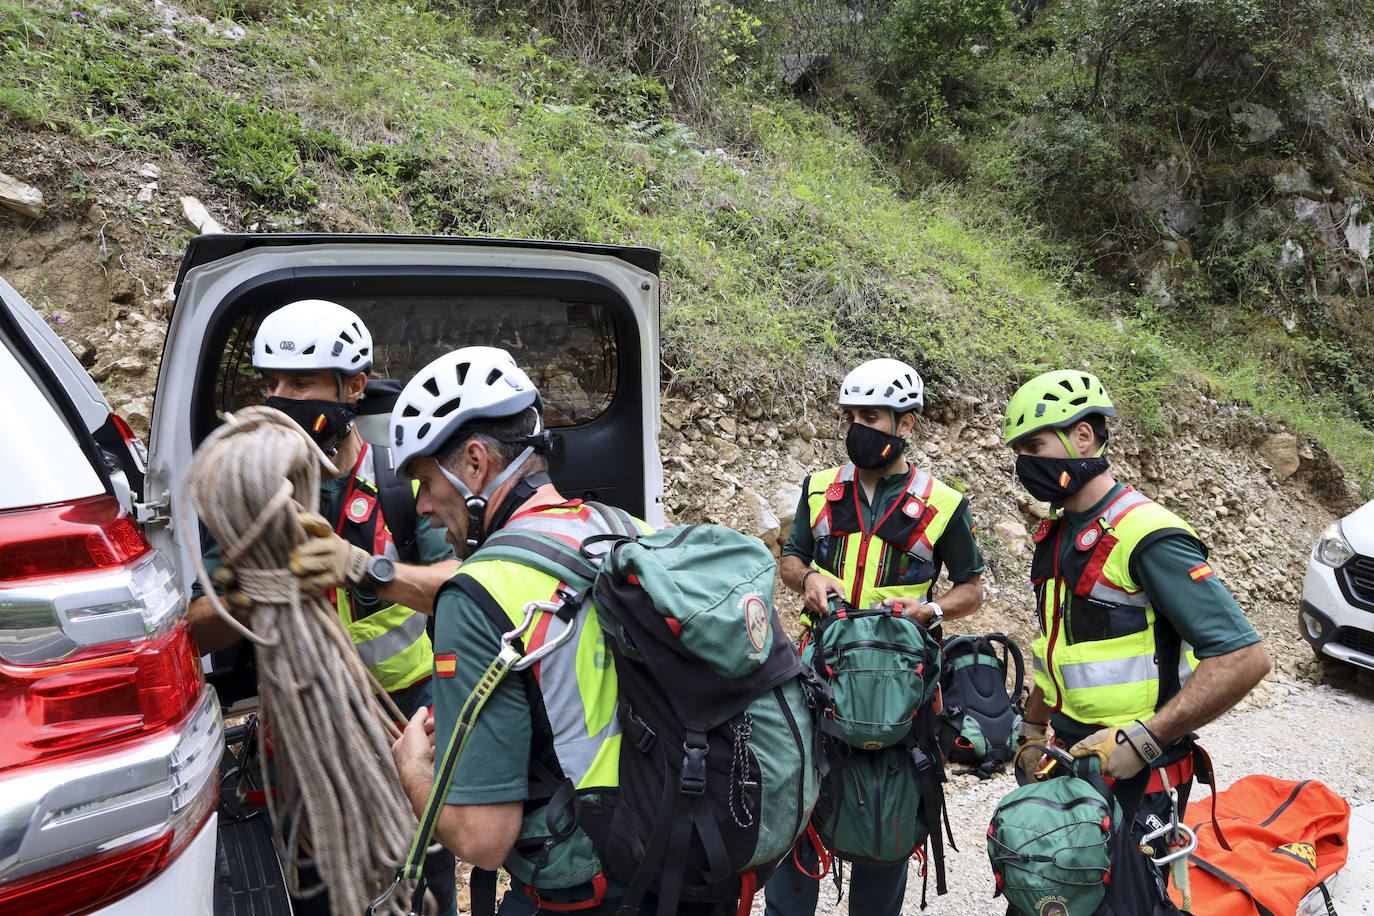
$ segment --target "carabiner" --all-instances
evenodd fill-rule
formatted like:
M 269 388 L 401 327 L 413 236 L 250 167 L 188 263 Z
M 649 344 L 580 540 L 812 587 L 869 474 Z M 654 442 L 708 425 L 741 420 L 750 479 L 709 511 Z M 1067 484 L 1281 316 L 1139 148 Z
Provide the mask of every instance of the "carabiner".
M 365 916 L 374 916 L 374 912 L 381 906 L 394 894 L 402 879 L 402 873 L 398 871 L 391 885 L 382 892 L 365 910 Z
M 576 630 L 572 621 L 566 621 L 558 634 L 551 639 L 546 640 L 538 649 L 525 655 L 510 666 L 512 670 L 523 670 L 533 665 L 568 641 Z M 536 612 L 541 611 L 555 613 L 563 606 L 563 602 L 537 601 L 526 604 L 524 611 L 524 618 L 521 624 L 515 629 L 502 635 L 502 641 L 508 648 L 517 639 L 529 631 L 534 621 Z
M 1140 841 L 1142 847 L 1152 845 L 1152 841 L 1161 837 L 1181 835 L 1186 838 L 1183 845 L 1161 857 L 1150 859 L 1158 866 L 1162 866 L 1189 855 L 1198 848 L 1198 839 L 1195 832 L 1185 824 L 1176 825 L 1166 825 L 1144 835 Z M 1168 842 L 1171 849 L 1176 845 L 1172 842 Z

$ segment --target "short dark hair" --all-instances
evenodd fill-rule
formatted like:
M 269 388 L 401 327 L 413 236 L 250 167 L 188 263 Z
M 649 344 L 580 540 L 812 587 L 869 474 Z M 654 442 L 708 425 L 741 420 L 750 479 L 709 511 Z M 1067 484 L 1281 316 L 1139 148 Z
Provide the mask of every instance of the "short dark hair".
M 449 441 L 436 455 L 436 460 L 451 471 L 459 453 L 469 441 L 476 440 L 497 457 L 502 468 L 509 466 L 529 446 L 528 437 L 533 435 L 537 426 L 537 415 L 534 407 L 529 407 L 517 414 L 508 417 L 485 419 L 466 424 L 456 431 Z M 517 471 L 517 479 L 548 468 L 544 447 L 535 445 L 535 454 Z

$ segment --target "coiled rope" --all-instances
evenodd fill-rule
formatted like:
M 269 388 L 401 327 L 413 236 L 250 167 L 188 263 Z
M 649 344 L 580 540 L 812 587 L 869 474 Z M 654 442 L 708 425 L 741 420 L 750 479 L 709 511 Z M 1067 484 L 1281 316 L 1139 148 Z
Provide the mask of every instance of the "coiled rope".
M 321 468 L 338 473 L 321 449 L 287 415 L 267 407 L 249 407 L 232 414 L 197 448 L 179 498 L 179 540 L 193 557 L 200 581 L 217 613 L 257 647 L 257 667 L 263 719 L 268 723 L 276 777 L 269 781 L 266 753 L 259 754 L 264 786 L 276 785 L 267 795 L 275 840 L 292 894 L 309 898 L 322 889 L 299 887 L 298 865 L 311 862 L 327 888 L 334 913 L 360 914 L 391 883 L 416 834 L 417 820 L 400 783 L 389 748 L 400 732 L 378 702 L 379 694 L 394 718 L 402 718 L 363 663 L 334 607 L 318 593 L 305 592 L 287 567 L 293 548 L 308 537 L 297 519 L 297 510 L 318 511 Z M 188 507 L 193 506 L 219 546 L 223 564 L 234 572 L 236 588 L 253 600 L 247 627 L 232 615 L 215 592 L 191 533 L 195 531 Z M 378 912 L 405 913 L 410 890 L 400 888 Z

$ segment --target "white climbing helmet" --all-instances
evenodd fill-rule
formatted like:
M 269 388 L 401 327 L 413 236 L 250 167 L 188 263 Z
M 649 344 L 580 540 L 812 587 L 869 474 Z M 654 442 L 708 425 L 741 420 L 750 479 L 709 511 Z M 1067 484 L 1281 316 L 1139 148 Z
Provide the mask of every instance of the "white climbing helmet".
M 393 453 L 396 469 L 404 473 L 406 465 L 412 458 L 434 455 L 460 427 L 475 420 L 510 417 L 532 406 L 541 407 L 537 388 L 506 350 L 494 347 L 474 346 L 450 352 L 429 363 L 406 384 L 397 399 L 391 415 Z M 537 418 L 535 434 L 543 433 Z
M 256 370 L 334 370 L 346 376 L 370 370 L 373 364 L 373 342 L 370 332 L 354 312 L 334 302 L 316 299 L 307 299 L 290 303 L 269 314 L 260 325 L 254 340 L 253 365 Z
M 923 410 L 923 382 L 916 370 L 904 362 L 887 357 L 868 361 L 853 369 L 845 378 L 841 386 L 839 404 L 850 407 L 871 406 L 888 407 L 898 414 Z

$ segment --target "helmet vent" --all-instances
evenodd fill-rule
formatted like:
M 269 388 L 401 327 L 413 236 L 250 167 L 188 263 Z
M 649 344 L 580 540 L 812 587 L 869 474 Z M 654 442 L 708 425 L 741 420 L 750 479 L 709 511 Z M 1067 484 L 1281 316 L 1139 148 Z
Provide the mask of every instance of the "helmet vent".
M 434 410 L 433 415 L 436 419 L 442 419 L 455 410 L 460 406 L 462 400 L 461 396 L 453 398 Z
M 1074 387 L 1068 379 L 1061 379 L 1058 384 L 1062 387 L 1067 391 L 1072 392 Z
M 457 364 L 456 367 L 457 383 L 460 388 L 464 385 L 466 376 L 471 364 L 470 362 L 465 361 Z M 437 391 L 434 393 L 437 395 Z
M 1043 400 L 1059 402 L 1061 398 L 1056 394 L 1052 392 L 1045 392 L 1043 396 Z
M 316 348 L 314 344 L 312 344 L 302 351 L 300 355 L 308 355 L 314 353 Z
M 498 368 L 493 368 L 486 377 L 484 385 L 491 386 L 502 377 L 502 370 Z
M 422 386 L 429 394 L 435 397 L 439 397 L 439 387 L 437 379 L 431 376 L 430 378 L 426 379 Z
M 339 334 L 339 338 L 350 345 L 355 343 L 355 339 L 349 335 L 347 331 L 341 331 Z
M 271 354 L 275 352 L 272 347 L 268 344 L 264 343 L 264 348 L 266 353 Z
M 417 438 L 423 439 L 427 436 L 432 424 L 428 422 L 422 424 L 417 431 Z
M 410 418 L 420 416 L 420 410 L 412 404 L 406 404 L 402 411 L 402 418 Z
M 1088 396 L 1085 394 L 1073 399 L 1069 403 L 1073 405 L 1080 405 L 1084 403 L 1088 400 Z

